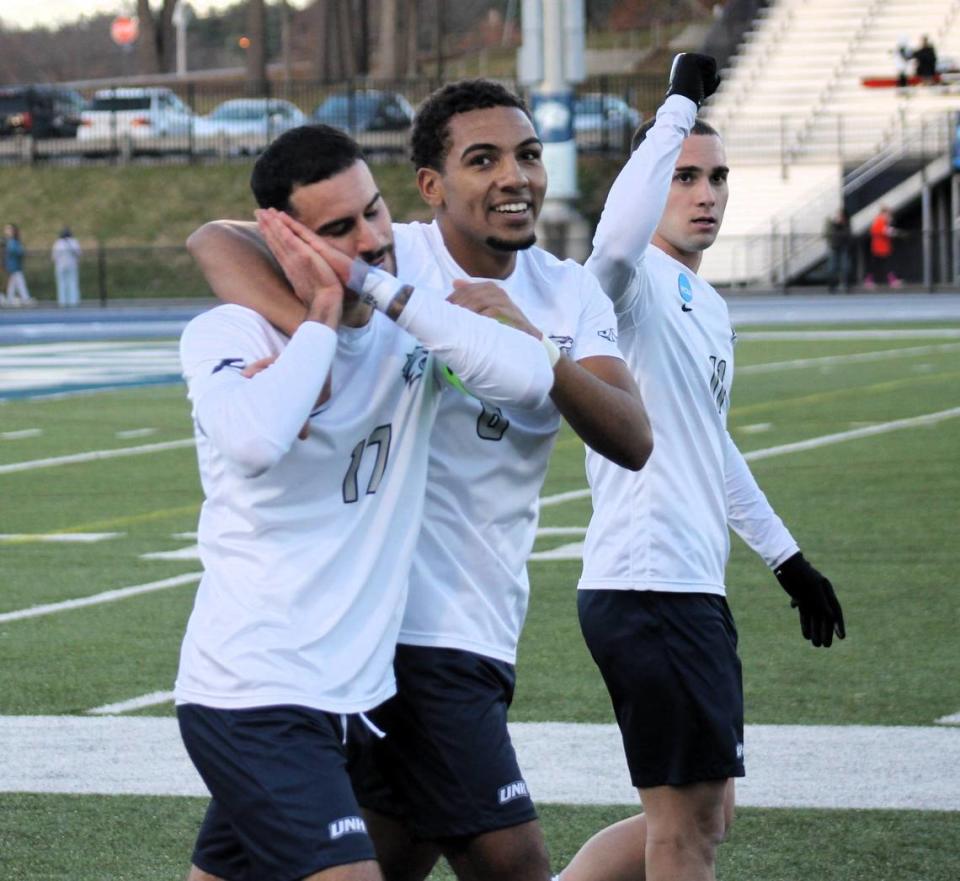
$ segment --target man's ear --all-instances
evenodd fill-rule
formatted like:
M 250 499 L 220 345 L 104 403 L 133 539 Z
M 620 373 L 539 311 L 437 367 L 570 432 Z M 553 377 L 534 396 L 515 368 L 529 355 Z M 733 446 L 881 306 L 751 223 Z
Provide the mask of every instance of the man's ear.
M 417 170 L 417 184 L 421 197 L 430 207 L 435 209 L 441 207 L 444 201 L 444 191 L 442 175 L 438 170 L 428 167 L 424 167 Z

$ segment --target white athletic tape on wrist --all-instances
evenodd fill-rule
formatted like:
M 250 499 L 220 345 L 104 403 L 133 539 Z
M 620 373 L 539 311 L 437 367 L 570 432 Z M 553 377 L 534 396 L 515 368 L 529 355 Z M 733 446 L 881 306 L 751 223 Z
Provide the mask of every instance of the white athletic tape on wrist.
M 347 286 L 351 290 L 358 294 L 364 302 L 372 305 L 382 312 L 386 312 L 392 301 L 402 293 L 412 291 L 412 287 L 403 283 L 390 273 L 372 266 L 359 258 L 355 258 L 352 264 Z
M 545 334 L 542 335 L 540 340 L 547 353 L 551 369 L 555 367 L 561 356 L 561 352 L 555 343 Z

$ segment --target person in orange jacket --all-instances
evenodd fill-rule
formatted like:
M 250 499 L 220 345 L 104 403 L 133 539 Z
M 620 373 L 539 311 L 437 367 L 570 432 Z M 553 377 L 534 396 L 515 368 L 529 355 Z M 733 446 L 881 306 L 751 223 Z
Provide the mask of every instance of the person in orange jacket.
M 898 288 L 902 286 L 902 280 L 892 271 L 891 264 L 893 249 L 893 238 L 901 233 L 892 225 L 892 213 L 886 205 L 882 205 L 878 214 L 871 224 L 870 229 L 870 255 L 869 270 L 864 280 L 864 286 L 868 289 L 875 289 L 877 283 L 874 276 L 880 279 L 885 278 L 888 285 L 892 288 Z

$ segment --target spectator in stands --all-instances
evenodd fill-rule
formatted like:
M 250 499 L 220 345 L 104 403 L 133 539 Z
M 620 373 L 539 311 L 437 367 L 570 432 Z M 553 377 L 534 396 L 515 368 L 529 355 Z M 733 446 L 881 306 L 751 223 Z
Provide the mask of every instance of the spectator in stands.
M 937 55 L 934 47 L 927 36 L 923 36 L 920 47 L 912 52 L 910 56 L 913 60 L 915 65 L 915 74 L 928 84 L 935 82 L 937 74 Z
M 30 295 L 23 272 L 24 248 L 21 241 L 18 227 L 14 224 L 7 224 L 4 228 L 4 267 L 8 275 L 6 291 L 6 304 L 11 305 L 27 305 L 35 302 Z
M 54 264 L 58 305 L 63 306 L 74 306 L 80 303 L 79 279 L 79 264 L 82 251 L 79 242 L 73 237 L 69 227 L 64 227 L 51 250 L 51 258 Z
M 893 52 L 895 69 L 897 76 L 897 87 L 902 88 L 908 86 L 908 81 L 909 63 L 912 56 L 907 36 L 901 36 Z
M 831 293 L 835 293 L 838 287 L 845 292 L 849 283 L 850 251 L 851 235 L 850 218 L 845 208 L 840 207 L 835 215 L 827 218 L 824 228 L 824 237 L 828 243 L 829 255 L 827 271 L 829 288 Z
M 876 287 L 875 275 L 879 280 L 885 278 L 891 288 L 898 288 L 902 286 L 902 280 L 896 276 L 891 267 L 891 261 L 893 250 L 893 238 L 902 234 L 899 230 L 893 226 L 891 211 L 886 205 L 882 205 L 878 214 L 871 224 L 870 229 L 870 261 L 867 274 L 864 280 L 864 287 L 871 290 Z

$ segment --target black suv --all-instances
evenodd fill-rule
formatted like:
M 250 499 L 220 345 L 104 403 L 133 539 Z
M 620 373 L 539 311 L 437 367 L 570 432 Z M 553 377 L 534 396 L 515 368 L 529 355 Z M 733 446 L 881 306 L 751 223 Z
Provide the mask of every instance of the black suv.
M 36 85 L 32 86 L 0 86 L 0 137 L 22 134 L 38 138 L 75 137 L 84 103 L 82 96 L 74 90 L 55 86 Z

